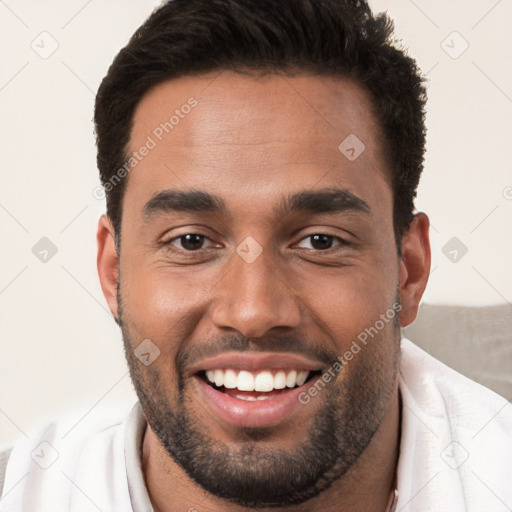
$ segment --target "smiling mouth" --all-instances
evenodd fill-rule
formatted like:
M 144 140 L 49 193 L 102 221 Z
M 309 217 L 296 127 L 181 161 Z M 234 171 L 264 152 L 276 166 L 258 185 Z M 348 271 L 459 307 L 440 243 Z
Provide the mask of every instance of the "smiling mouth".
M 224 369 L 220 368 L 200 372 L 199 377 L 211 387 L 220 392 L 241 400 L 250 401 L 254 401 L 267 400 L 287 393 L 292 390 L 302 386 L 317 376 L 321 375 L 321 371 L 312 371 L 296 369 L 271 369 L 259 371 L 252 371 L 232 369 Z

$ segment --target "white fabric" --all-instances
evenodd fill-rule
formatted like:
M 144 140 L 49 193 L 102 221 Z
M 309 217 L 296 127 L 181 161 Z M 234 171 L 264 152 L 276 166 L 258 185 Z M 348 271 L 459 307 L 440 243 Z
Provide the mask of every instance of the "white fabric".
M 142 466 L 142 449 L 144 437 L 147 427 L 147 422 L 141 407 L 138 401 L 133 408 L 126 422 L 125 429 L 125 458 L 128 483 L 133 512 L 154 512 L 146 486 Z
M 402 343 L 402 359 L 400 375 L 400 388 L 403 404 L 401 445 L 398 469 L 399 499 L 396 512 L 504 512 L 512 510 L 512 406 L 503 398 L 456 373 L 404 339 Z M 126 411 L 101 420 L 86 419 L 63 438 L 70 425 L 52 424 L 41 432 L 39 436 L 15 446 L 8 463 L 4 490 L 0 502 L 1 512 L 99 512 L 129 512 L 134 510 L 130 501 L 125 452 L 126 444 L 136 446 L 135 434 L 125 435 L 143 428 L 126 428 Z M 53 446 L 60 456 L 47 470 L 39 467 L 33 459 L 51 461 L 52 449 L 43 444 L 43 455 L 39 444 L 44 441 Z M 138 422 L 144 422 L 143 415 L 137 415 Z M 136 484 L 143 487 L 143 477 Z M 141 468 L 129 468 L 133 473 Z M 140 489 L 143 496 L 146 489 Z
M 112 411 L 101 411 L 101 418 L 93 414 L 88 416 L 69 432 L 73 425 L 70 419 L 50 424 L 36 436 L 15 445 L 8 462 L 5 483 L 0 506 L 0 512 L 99 512 L 132 512 L 127 481 L 124 451 L 124 422 L 121 418 L 126 417 L 127 413 L 126 407 Z
M 504 398 L 452 370 L 405 339 L 402 342 L 402 354 L 400 387 L 403 403 L 402 439 L 398 470 L 399 501 L 396 512 L 422 512 L 433 511 L 462 512 L 510 512 L 512 508 L 512 405 Z

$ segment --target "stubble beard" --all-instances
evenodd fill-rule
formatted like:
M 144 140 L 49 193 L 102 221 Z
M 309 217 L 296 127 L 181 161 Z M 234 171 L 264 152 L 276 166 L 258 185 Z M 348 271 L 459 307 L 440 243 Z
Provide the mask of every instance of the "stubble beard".
M 342 477 L 356 464 L 377 431 L 390 405 L 395 388 L 399 360 L 400 334 L 398 314 L 387 336 L 392 336 L 393 354 L 387 353 L 388 365 L 383 365 L 382 344 L 390 342 L 380 336 L 361 349 L 364 353 L 362 358 L 357 354 L 351 371 L 346 378 L 343 369 L 335 383 L 326 386 L 312 402 L 323 399 L 323 405 L 315 407 L 316 413 L 311 420 L 309 429 L 294 451 L 285 450 L 277 446 L 270 448 L 274 428 L 241 429 L 239 437 L 229 444 L 218 441 L 210 435 L 208 425 L 203 425 L 189 405 L 193 401 L 189 398 L 190 388 L 179 365 L 174 368 L 177 373 L 177 390 L 166 390 L 165 381 L 155 365 L 145 367 L 135 356 L 133 350 L 137 344 L 128 331 L 129 319 L 124 318 L 121 297 L 118 290 L 119 320 L 130 374 L 142 408 L 150 427 L 172 460 L 195 482 L 205 490 L 215 496 L 248 508 L 284 508 L 301 504 L 319 495 Z M 175 397 L 172 404 L 168 396 Z

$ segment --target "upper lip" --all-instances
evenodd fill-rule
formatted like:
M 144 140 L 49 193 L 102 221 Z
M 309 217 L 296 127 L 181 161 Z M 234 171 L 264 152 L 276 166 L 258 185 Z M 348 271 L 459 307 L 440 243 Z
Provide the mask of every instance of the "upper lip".
M 321 371 L 324 365 L 317 360 L 311 359 L 297 354 L 281 353 L 232 352 L 223 354 L 203 360 L 191 366 L 189 370 L 192 375 L 203 371 L 219 369 L 231 369 L 251 371 L 260 371 L 270 369 L 274 369 L 306 371 Z

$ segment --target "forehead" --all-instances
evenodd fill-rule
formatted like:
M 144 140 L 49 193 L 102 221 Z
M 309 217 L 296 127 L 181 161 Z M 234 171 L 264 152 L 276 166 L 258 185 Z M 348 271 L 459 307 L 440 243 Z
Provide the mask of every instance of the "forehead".
M 317 182 L 322 187 L 339 186 L 357 191 L 366 188 L 369 195 L 388 191 L 381 132 L 373 114 L 369 96 L 359 84 L 347 78 L 317 76 L 256 75 L 224 71 L 197 76 L 189 76 L 161 83 L 146 94 L 136 108 L 128 153 L 137 152 L 145 146 L 152 147 L 130 172 L 125 198 L 125 207 L 132 196 L 148 197 L 165 188 L 182 188 L 205 189 L 229 195 L 235 188 L 247 197 L 272 190 L 291 191 L 314 187 Z

